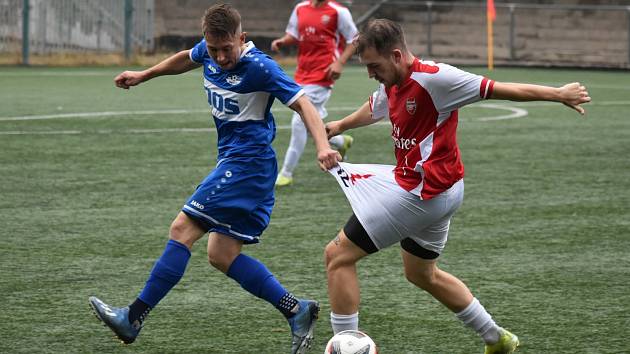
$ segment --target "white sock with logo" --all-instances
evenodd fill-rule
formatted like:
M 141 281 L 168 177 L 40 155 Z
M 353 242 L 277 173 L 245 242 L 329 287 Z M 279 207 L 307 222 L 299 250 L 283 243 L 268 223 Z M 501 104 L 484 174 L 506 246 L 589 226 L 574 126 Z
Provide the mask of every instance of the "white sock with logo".
M 477 332 L 487 344 L 493 344 L 498 342 L 500 334 L 499 331 L 500 327 L 495 323 L 491 316 L 475 297 L 473 300 L 465 309 L 455 315 L 464 323 L 464 324 Z
M 330 317 L 333 333 L 336 334 L 342 331 L 347 330 L 358 330 L 359 316 L 358 312 L 353 314 L 347 315 L 342 315 L 331 312 Z

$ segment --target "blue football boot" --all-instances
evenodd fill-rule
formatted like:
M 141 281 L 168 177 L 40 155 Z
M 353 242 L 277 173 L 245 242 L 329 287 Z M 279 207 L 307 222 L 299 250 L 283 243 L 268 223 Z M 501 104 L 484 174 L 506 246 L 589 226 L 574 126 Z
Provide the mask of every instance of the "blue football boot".
M 292 343 L 291 354 L 304 354 L 311 346 L 316 320 L 318 319 L 319 307 L 318 301 L 310 300 L 299 300 L 298 306 L 298 312 L 292 317 L 288 321 L 291 328 L 292 336 Z
M 137 320 L 132 323 L 129 323 L 129 307 L 118 308 L 109 306 L 96 297 L 93 296 L 89 298 L 89 303 L 96 317 L 114 332 L 117 338 L 125 344 L 130 344 L 134 342 L 139 333 L 142 328 L 142 321 L 144 318 Z

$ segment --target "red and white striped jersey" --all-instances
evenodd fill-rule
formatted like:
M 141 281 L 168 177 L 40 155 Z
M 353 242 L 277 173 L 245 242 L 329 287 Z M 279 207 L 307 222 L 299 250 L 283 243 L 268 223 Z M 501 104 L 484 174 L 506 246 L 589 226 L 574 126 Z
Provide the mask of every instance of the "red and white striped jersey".
M 449 65 L 414 59 L 409 77 L 401 85 L 388 88 L 381 84 L 378 90 L 369 98 L 373 119 L 389 118 L 392 124 L 392 136 L 397 164 L 395 168 L 396 181 L 402 188 L 425 199 L 430 199 L 449 188 L 464 176 L 464 169 L 456 139 L 456 130 L 458 122 L 458 109 L 463 106 L 490 97 L 495 82 L 484 77 L 466 72 Z
M 351 43 L 357 33 L 357 29 L 353 21 L 350 11 L 346 8 L 333 1 L 327 1 L 318 7 L 312 6 L 310 1 L 304 1 L 297 4 L 293 10 L 287 26 L 286 32 L 298 40 L 298 64 L 295 76 L 296 82 L 302 85 L 313 84 L 329 87 L 333 85 L 333 80 L 326 80 L 326 70 L 340 55 L 340 39 L 345 39 L 347 43 Z

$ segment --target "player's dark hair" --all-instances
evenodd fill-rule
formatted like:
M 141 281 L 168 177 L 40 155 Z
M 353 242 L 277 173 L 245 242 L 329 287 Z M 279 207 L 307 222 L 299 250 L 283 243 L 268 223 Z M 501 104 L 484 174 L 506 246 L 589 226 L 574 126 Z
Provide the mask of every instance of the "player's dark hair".
M 373 48 L 380 54 L 384 56 L 396 48 L 400 49 L 405 53 L 407 50 L 403 29 L 398 23 L 387 19 L 372 19 L 366 24 L 360 32 L 355 42 L 357 49 L 357 53 L 360 54 L 368 48 Z
M 233 37 L 235 35 L 240 31 L 241 21 L 241 17 L 239 12 L 235 8 L 228 4 L 215 4 L 207 9 L 202 19 L 202 29 L 204 37 L 210 37 L 222 39 Z

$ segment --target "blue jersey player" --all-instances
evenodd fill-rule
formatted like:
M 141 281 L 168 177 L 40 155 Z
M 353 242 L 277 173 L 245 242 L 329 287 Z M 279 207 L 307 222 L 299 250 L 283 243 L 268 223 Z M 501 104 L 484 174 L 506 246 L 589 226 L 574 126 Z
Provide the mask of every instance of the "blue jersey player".
M 139 333 L 149 313 L 183 276 L 194 243 L 208 232 L 208 258 L 211 265 L 239 283 L 245 290 L 275 306 L 288 320 L 292 334 L 292 353 L 304 353 L 309 348 L 319 308 L 317 301 L 298 299 L 284 288 L 267 268 L 258 260 L 241 253 L 242 244 L 258 243 L 262 232 L 267 227 L 274 202 L 274 183 L 277 176 L 276 157 L 271 145 L 276 128 L 270 109 L 275 98 L 299 113 L 314 139 L 320 167 L 324 170 L 334 167 L 341 156 L 330 148 L 322 121 L 301 88 L 281 70 L 274 61 L 255 47 L 253 43 L 245 41 L 246 33 L 241 31 L 241 18 L 237 10 L 228 5 L 214 5 L 207 10 L 203 18 L 204 39 L 192 49 L 180 52 L 144 71 L 126 71 L 114 78 L 117 86 L 126 89 L 158 76 L 183 73 L 203 65 L 204 86 L 218 133 L 218 160 L 216 168 L 206 177 L 186 203 L 170 227 L 170 237 L 163 253 L 156 262 L 142 291 L 128 307 L 112 307 L 95 297 L 90 297 L 89 302 L 97 317 L 111 329 L 126 344 L 132 343 Z

